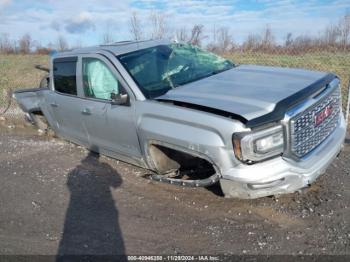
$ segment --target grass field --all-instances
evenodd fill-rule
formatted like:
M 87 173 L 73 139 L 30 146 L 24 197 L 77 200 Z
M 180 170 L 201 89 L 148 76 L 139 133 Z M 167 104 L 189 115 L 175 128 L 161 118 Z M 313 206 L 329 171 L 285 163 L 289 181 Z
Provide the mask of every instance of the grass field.
M 238 53 L 233 53 L 227 54 L 224 56 L 232 60 L 237 64 L 255 64 L 277 66 L 302 68 L 315 70 L 332 72 L 338 75 L 341 79 L 343 92 L 343 100 L 344 102 L 347 96 L 346 91 L 348 86 L 350 74 L 350 52 L 328 53 L 329 52 L 311 53 L 301 55 L 270 54 L 260 53 Z M 39 64 L 47 65 L 49 61 L 49 57 L 44 55 L 0 55 L 0 108 L 6 101 L 6 94 L 7 90 L 13 90 L 18 88 L 37 87 L 41 78 L 45 73 L 34 68 L 34 65 Z
M 47 65 L 49 62 L 49 57 L 44 55 L 0 55 L 0 108 L 6 103 L 7 95 L 6 95 L 8 90 L 14 90 L 20 88 L 24 88 L 37 87 L 41 79 L 45 74 L 44 72 L 34 68 L 34 65 L 39 64 Z

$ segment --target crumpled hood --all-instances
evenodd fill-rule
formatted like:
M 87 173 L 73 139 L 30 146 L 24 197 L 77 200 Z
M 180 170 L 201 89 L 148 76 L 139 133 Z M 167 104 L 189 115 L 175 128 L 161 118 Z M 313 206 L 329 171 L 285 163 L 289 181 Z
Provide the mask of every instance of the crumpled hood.
M 180 102 L 212 108 L 238 115 L 244 118 L 248 121 L 261 117 L 274 111 L 278 103 L 289 98 L 296 100 L 296 93 L 302 95 L 308 87 L 319 85 L 318 89 L 322 88 L 332 80 L 335 76 L 327 73 L 297 69 L 273 67 L 250 65 L 242 65 L 232 69 L 210 77 L 178 87 L 157 98 L 159 100 L 167 100 Z

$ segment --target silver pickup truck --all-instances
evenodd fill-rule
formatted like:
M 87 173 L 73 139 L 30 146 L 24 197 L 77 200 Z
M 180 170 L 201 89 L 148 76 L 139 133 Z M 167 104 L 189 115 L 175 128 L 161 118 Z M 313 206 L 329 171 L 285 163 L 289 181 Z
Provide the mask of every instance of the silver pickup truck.
M 294 192 L 309 185 L 321 174 L 340 152 L 345 137 L 346 127 L 342 111 L 339 79 L 334 74 L 296 69 L 247 65 L 238 65 L 192 45 L 161 40 L 157 41 L 122 42 L 58 53 L 52 56 L 47 84 L 40 88 L 17 90 L 13 95 L 28 118 L 37 123 L 39 119 L 45 118 L 50 128 L 59 136 L 95 151 L 148 169 L 152 179 L 184 186 L 208 186 L 219 182 L 225 197 L 253 198 Z

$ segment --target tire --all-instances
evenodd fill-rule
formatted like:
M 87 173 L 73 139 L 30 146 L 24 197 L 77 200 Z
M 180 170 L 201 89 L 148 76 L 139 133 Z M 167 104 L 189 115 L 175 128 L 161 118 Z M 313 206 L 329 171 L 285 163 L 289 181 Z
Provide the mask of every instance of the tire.
M 54 130 L 50 128 L 50 127 L 44 115 L 37 114 L 33 114 L 34 116 L 34 125 L 38 128 L 38 132 L 40 130 L 45 134 L 50 137 L 57 137 L 57 136 Z
M 38 114 L 29 113 L 34 125 L 40 130 L 41 130 L 46 133 L 49 127 L 46 119 L 45 116 Z

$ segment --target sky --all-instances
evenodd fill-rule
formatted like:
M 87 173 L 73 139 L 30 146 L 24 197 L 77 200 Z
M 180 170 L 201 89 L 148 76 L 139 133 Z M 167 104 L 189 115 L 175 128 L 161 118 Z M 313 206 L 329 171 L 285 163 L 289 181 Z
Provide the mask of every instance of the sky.
M 350 0 L 254 0 L 184 0 L 87 0 L 82 1 L 66 0 L 0 0 L 0 34 L 8 34 L 14 40 L 27 33 L 40 44 L 45 45 L 56 42 L 59 36 L 65 37 L 71 45 L 93 45 L 101 43 L 104 34 L 108 32 L 112 34 L 115 41 L 127 40 L 131 39 L 129 23 L 131 14 L 135 12 L 142 22 L 143 31 L 149 28 L 147 22 L 151 12 L 162 12 L 165 16 L 168 27 L 173 31 L 177 28 L 191 28 L 193 24 L 200 24 L 204 25 L 206 35 L 210 35 L 214 27 L 224 26 L 229 28 L 235 41 L 240 42 L 252 33 L 259 33 L 268 25 L 272 30 L 278 41 L 282 40 L 289 31 L 294 35 L 318 35 L 329 23 L 336 23 L 346 12 L 350 12 Z

